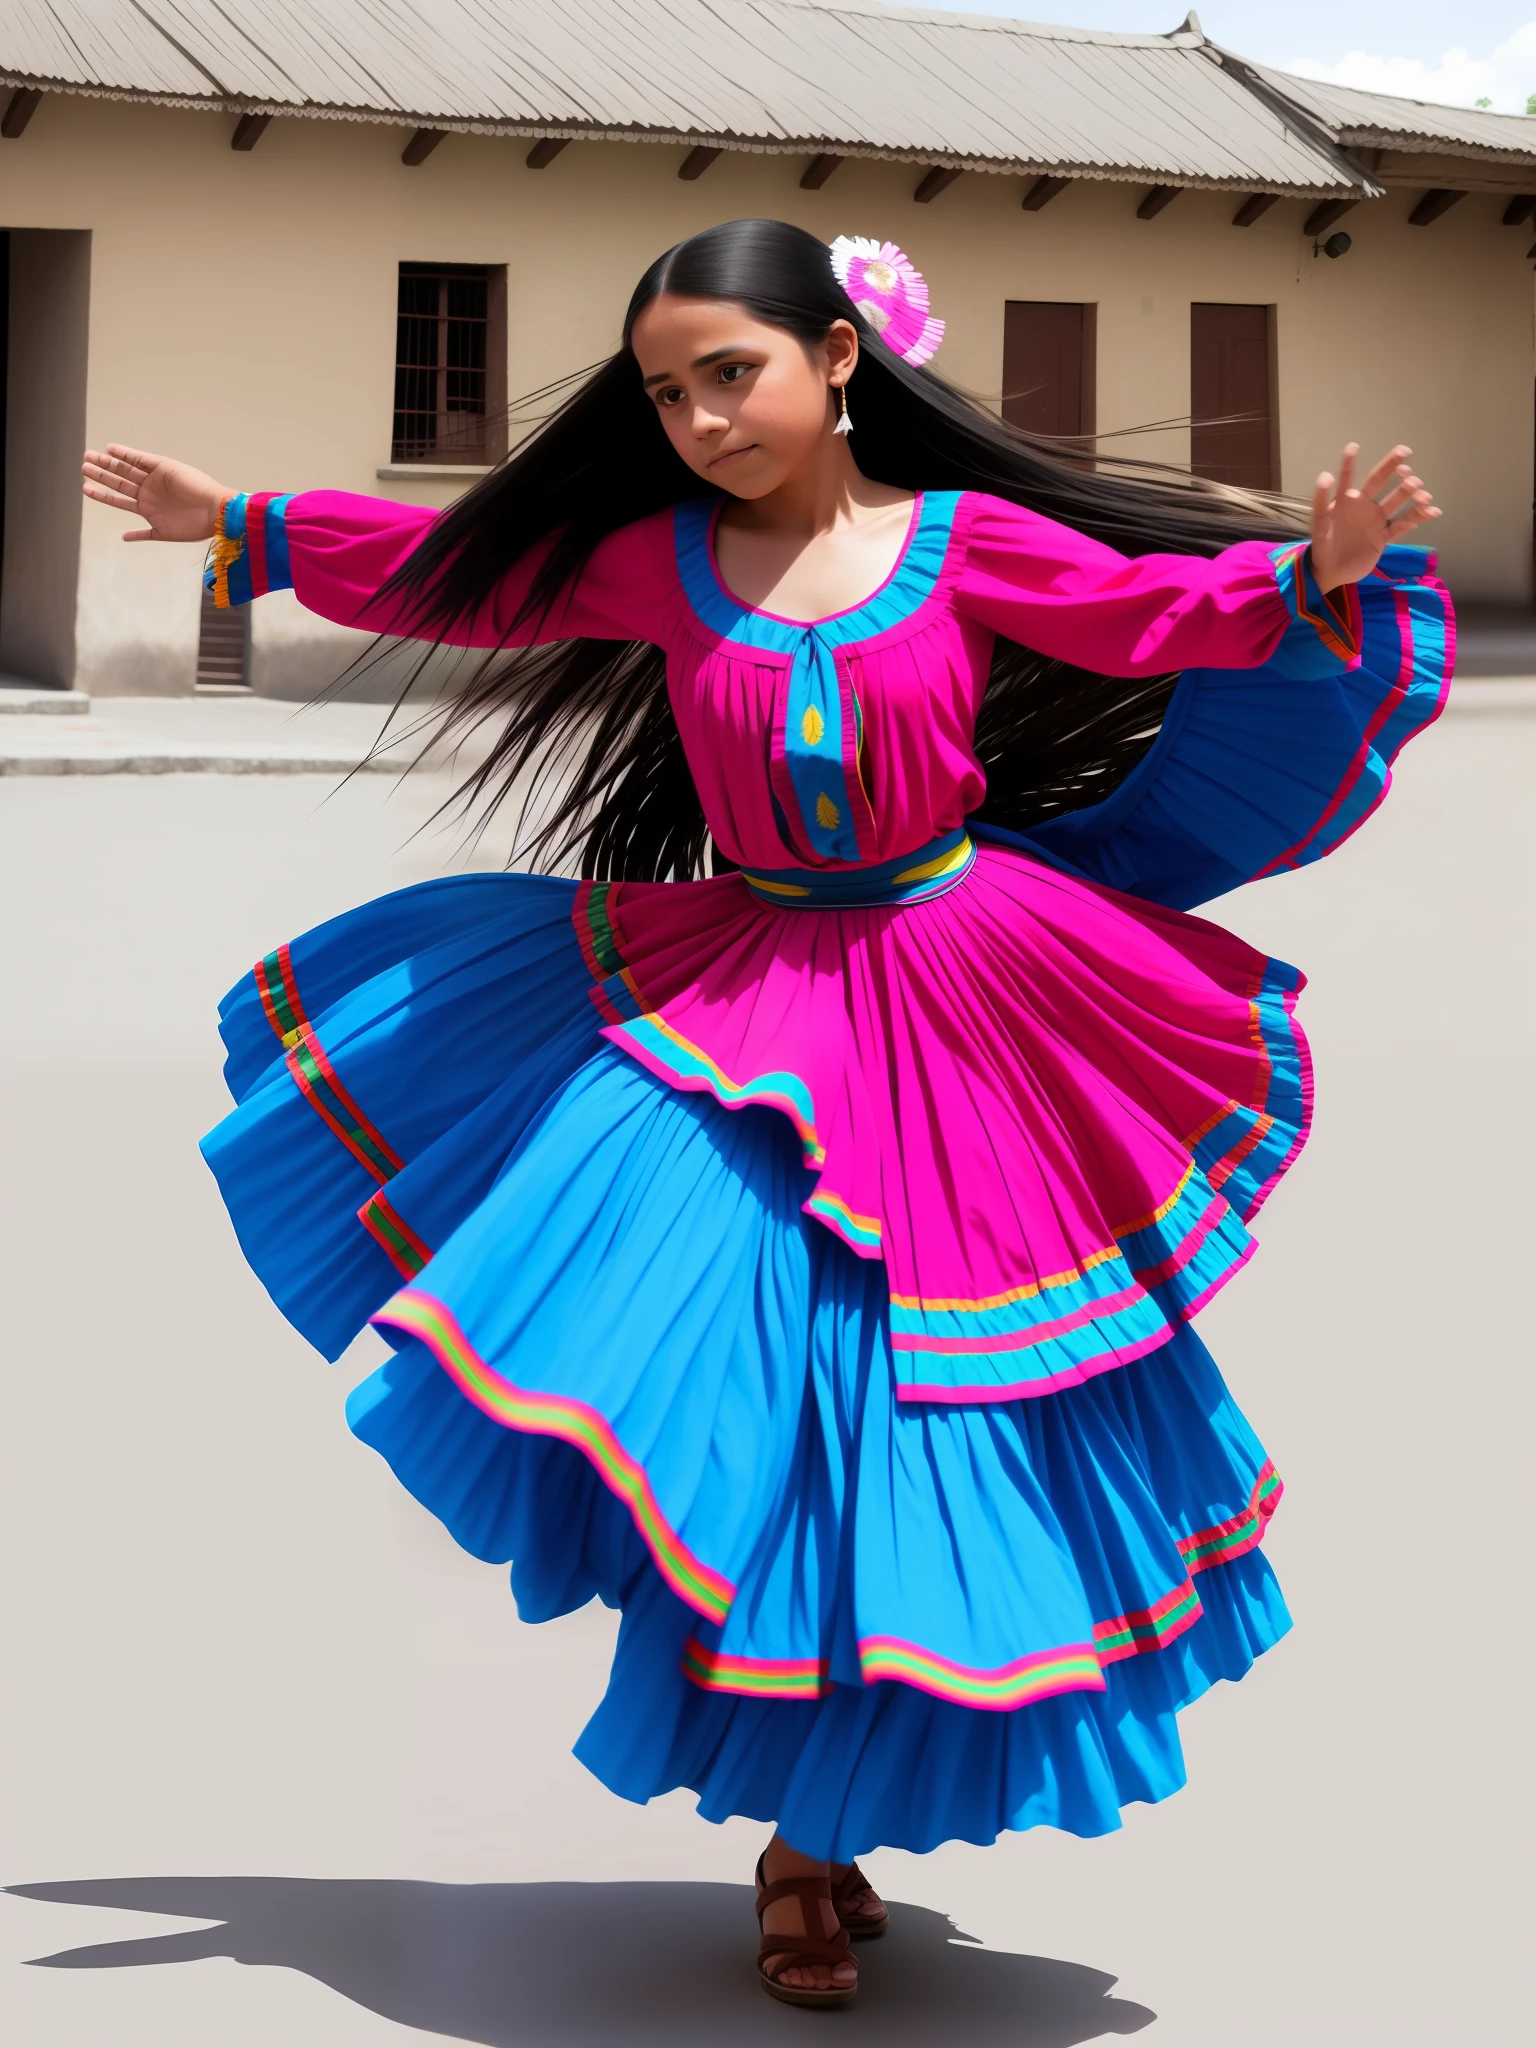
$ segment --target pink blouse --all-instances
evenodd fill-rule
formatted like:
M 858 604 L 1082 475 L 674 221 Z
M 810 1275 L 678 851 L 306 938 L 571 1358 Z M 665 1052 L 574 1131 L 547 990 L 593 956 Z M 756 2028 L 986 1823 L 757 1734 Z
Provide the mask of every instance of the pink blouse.
M 547 617 L 514 626 L 544 551 L 532 550 L 452 639 L 469 646 L 525 645 L 581 636 L 649 641 L 665 650 L 671 704 L 714 842 L 731 861 L 748 866 L 836 868 L 902 856 L 958 826 L 985 792 L 972 737 L 997 634 L 1097 672 L 1132 677 L 1195 667 L 1243 670 L 1264 663 L 1293 623 L 1333 638 L 1341 665 L 1352 656 L 1345 611 L 1306 618 L 1305 578 L 1283 577 L 1278 551 L 1261 542 L 1241 542 L 1212 559 L 1180 555 L 1126 557 L 1066 526 L 979 492 L 925 492 L 916 499 L 904 548 L 886 582 L 859 605 L 818 621 L 794 621 L 743 605 L 721 582 L 711 544 L 719 500 L 690 500 L 608 535 Z M 228 585 L 235 598 L 290 582 L 304 606 L 342 625 L 383 632 L 399 629 L 399 615 L 375 595 L 420 540 L 435 515 L 428 509 L 330 491 L 237 500 L 233 519 L 247 544 Z

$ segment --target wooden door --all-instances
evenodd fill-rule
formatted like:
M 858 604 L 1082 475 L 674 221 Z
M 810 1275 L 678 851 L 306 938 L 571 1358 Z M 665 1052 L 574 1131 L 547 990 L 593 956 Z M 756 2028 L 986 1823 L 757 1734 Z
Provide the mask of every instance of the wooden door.
M 1090 435 L 1094 432 L 1093 379 L 1094 306 L 1076 303 L 1008 301 L 1005 310 L 1002 415 L 1007 422 L 1029 432 L 1052 437 Z
M 1195 474 L 1241 487 L 1278 489 L 1271 307 L 1260 305 L 1196 303 L 1191 306 L 1191 465 Z

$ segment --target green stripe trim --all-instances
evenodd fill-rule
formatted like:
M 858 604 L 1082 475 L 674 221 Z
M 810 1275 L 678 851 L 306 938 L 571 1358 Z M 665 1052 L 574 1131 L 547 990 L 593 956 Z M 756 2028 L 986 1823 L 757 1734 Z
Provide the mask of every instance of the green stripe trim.
M 595 957 L 606 975 L 622 970 L 625 964 L 607 913 L 607 898 L 614 884 L 607 882 L 593 883 L 587 902 L 589 930 Z
M 1135 1644 L 1159 1644 L 1179 1622 L 1200 1606 L 1197 1590 L 1191 1585 L 1183 1599 L 1158 1619 L 1130 1623 L 1111 1634 L 1100 1636 L 1095 1633 L 1095 1650 L 1101 1654 Z
M 381 1179 L 389 1179 L 398 1169 L 397 1164 L 383 1151 L 370 1133 L 352 1121 L 352 1112 L 337 1096 L 329 1080 L 307 1043 L 301 1037 L 289 1051 L 288 1060 L 297 1066 L 312 1093 L 323 1097 L 338 1122 L 344 1126 L 350 1138 L 376 1168 Z
M 261 962 L 267 990 L 274 1011 L 279 1021 L 282 1035 L 297 1031 L 300 1021 L 294 1011 L 283 974 L 280 951 L 273 950 Z

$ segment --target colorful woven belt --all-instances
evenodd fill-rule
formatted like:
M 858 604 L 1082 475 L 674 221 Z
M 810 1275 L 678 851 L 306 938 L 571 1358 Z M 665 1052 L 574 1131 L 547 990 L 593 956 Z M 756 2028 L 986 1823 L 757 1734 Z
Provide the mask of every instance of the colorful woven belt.
M 912 904 L 941 895 L 964 879 L 976 859 L 976 846 L 963 825 L 923 847 L 883 863 L 832 871 L 798 868 L 742 871 L 742 879 L 758 899 L 779 908 L 818 910 Z

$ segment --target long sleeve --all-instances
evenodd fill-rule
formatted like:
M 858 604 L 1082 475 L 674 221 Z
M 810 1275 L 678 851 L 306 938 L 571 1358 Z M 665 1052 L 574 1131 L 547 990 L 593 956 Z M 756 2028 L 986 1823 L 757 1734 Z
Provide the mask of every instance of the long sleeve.
M 1017 843 L 1120 890 L 1188 910 L 1250 880 L 1304 866 L 1332 852 L 1368 819 L 1389 789 L 1393 761 L 1403 745 L 1433 721 L 1444 706 L 1455 661 L 1455 620 L 1449 594 L 1434 574 L 1434 556 L 1412 547 L 1392 546 L 1371 576 L 1349 592 L 1348 631 L 1359 651 L 1352 661 L 1329 649 L 1318 629 L 1329 617 L 1296 549 L 1278 550 L 1276 568 L 1293 622 L 1271 660 L 1256 668 L 1189 667 L 1184 671 L 1157 742 L 1117 790 L 1097 805 L 1063 814 L 1033 828 Z
M 995 498 L 975 497 L 968 543 L 953 602 L 960 613 L 1038 652 L 1104 674 L 1142 677 L 1195 666 L 1239 670 L 1267 662 L 1293 633 L 1309 648 L 1321 642 L 1331 667 L 1346 667 L 1356 655 L 1346 593 L 1325 601 L 1308 576 L 1301 550 L 1254 541 L 1236 544 L 1213 558 L 1168 554 L 1128 558 L 1070 528 Z
M 266 493 L 237 496 L 224 508 L 224 536 L 214 544 L 208 580 L 218 602 L 240 604 L 271 590 L 291 587 L 305 608 L 340 625 L 381 633 L 405 631 L 397 605 L 380 601 L 378 592 L 423 537 L 437 515 L 430 509 L 350 493 L 320 490 L 293 495 Z M 544 545 L 529 551 L 500 582 L 475 615 L 445 637 L 455 645 L 489 647 L 582 637 L 663 640 L 676 581 L 669 515 L 664 513 L 612 533 L 597 547 L 582 573 L 547 613 L 508 636 L 546 552 Z

